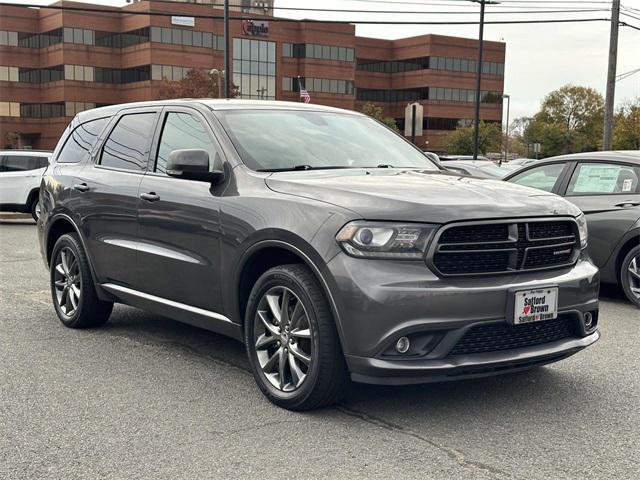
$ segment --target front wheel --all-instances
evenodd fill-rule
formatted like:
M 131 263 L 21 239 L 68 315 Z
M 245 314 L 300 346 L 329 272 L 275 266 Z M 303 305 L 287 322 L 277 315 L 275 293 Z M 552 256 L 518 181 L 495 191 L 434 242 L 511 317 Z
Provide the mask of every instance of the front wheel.
M 637 306 L 640 307 L 640 245 L 638 245 L 630 250 L 630 251 L 622 262 L 620 275 L 622 287 L 629 300 Z
M 324 294 L 312 272 L 304 265 L 283 265 L 269 270 L 260 277 L 253 288 L 247 306 L 245 321 L 245 341 L 249 360 L 255 380 L 266 397 L 276 405 L 292 410 L 306 410 L 323 407 L 338 401 L 348 382 L 348 373 L 332 314 Z

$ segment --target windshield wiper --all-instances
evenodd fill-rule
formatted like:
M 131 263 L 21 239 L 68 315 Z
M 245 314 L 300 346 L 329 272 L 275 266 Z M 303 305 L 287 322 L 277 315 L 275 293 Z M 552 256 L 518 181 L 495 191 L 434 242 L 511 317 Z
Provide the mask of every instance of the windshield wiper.
M 257 172 L 285 172 L 290 171 L 313 170 L 340 169 L 353 168 L 346 166 L 313 166 L 306 164 L 298 165 L 292 167 L 288 167 L 267 169 L 258 169 Z
M 375 168 L 393 168 L 393 165 L 387 164 L 380 164 Z

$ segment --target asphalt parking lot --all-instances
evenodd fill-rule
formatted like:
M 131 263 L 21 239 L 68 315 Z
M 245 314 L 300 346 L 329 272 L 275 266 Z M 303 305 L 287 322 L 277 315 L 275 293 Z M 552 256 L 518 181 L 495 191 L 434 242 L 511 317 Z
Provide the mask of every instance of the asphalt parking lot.
M 268 404 L 254 384 L 241 345 L 232 340 L 125 306 L 117 306 L 107 327 L 79 332 L 63 328 L 51 308 L 46 271 L 38 252 L 35 225 L 27 220 L 0 220 L 0 479 L 277 478 L 434 478 L 479 479 L 640 478 L 640 313 L 610 287 L 603 292 L 600 321 L 603 338 L 593 347 L 560 363 L 521 374 L 471 381 L 398 388 L 354 386 L 347 399 L 337 407 L 303 414 L 284 411 Z

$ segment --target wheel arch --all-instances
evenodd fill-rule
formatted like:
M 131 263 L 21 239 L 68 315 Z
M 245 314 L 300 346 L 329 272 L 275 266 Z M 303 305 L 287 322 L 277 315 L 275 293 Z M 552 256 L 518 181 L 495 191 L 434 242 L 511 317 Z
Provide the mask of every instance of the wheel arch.
M 625 258 L 630 251 L 636 246 L 640 245 L 640 229 L 638 229 L 625 242 L 620 248 L 616 257 L 615 266 L 615 277 L 618 283 L 622 282 L 621 281 L 621 270 L 622 264 Z
M 320 260 L 311 258 L 313 254 L 307 253 L 301 248 L 286 241 L 280 240 L 264 240 L 254 244 L 244 252 L 239 262 L 235 277 L 234 310 L 244 329 L 244 324 L 247 302 L 252 288 L 258 278 L 266 271 L 275 266 L 291 263 L 302 264 L 309 268 L 318 282 L 323 292 L 331 310 L 341 343 L 343 343 L 343 336 L 338 309 L 327 280 L 322 272 Z
M 103 290 L 98 282 L 92 260 L 87 250 L 83 236 L 79 228 L 69 215 L 60 213 L 50 220 L 45 237 L 45 252 L 47 265 L 50 265 L 52 252 L 56 242 L 63 235 L 69 233 L 76 233 L 79 239 L 88 261 L 95 290 L 100 300 L 111 300 L 114 298 Z
M 27 197 L 26 206 L 29 210 L 30 212 L 31 210 L 33 201 L 39 196 L 40 187 L 39 187 L 32 188 Z

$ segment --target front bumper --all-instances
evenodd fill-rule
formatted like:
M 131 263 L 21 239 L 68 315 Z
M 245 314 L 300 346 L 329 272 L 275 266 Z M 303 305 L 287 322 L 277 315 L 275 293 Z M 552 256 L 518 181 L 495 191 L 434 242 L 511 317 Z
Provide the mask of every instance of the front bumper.
M 338 326 L 348 366 L 354 381 L 370 383 L 397 384 L 420 383 L 489 375 L 528 368 L 556 361 L 571 355 L 597 341 L 599 334 L 596 329 L 584 327 L 584 312 L 598 314 L 599 272 L 586 255 L 582 256 L 574 266 L 558 270 L 479 277 L 440 278 L 420 262 L 361 260 L 339 253 L 328 265 L 333 280 L 332 293 L 338 314 Z M 449 354 L 468 330 L 479 325 L 495 324 L 508 325 L 509 307 L 514 290 L 539 288 L 543 286 L 559 287 L 558 310 L 561 317 L 571 319 L 575 334 L 546 343 L 518 348 L 470 354 Z M 423 335 L 432 338 L 423 351 L 406 356 L 388 354 L 398 338 L 407 335 Z
M 496 375 L 523 370 L 555 362 L 568 357 L 596 342 L 600 337 L 600 331 L 597 330 L 583 338 L 575 338 L 532 347 L 504 351 L 452 357 L 432 360 L 391 360 L 352 356 L 346 356 L 353 382 L 390 385 L 402 385 L 445 381 Z

